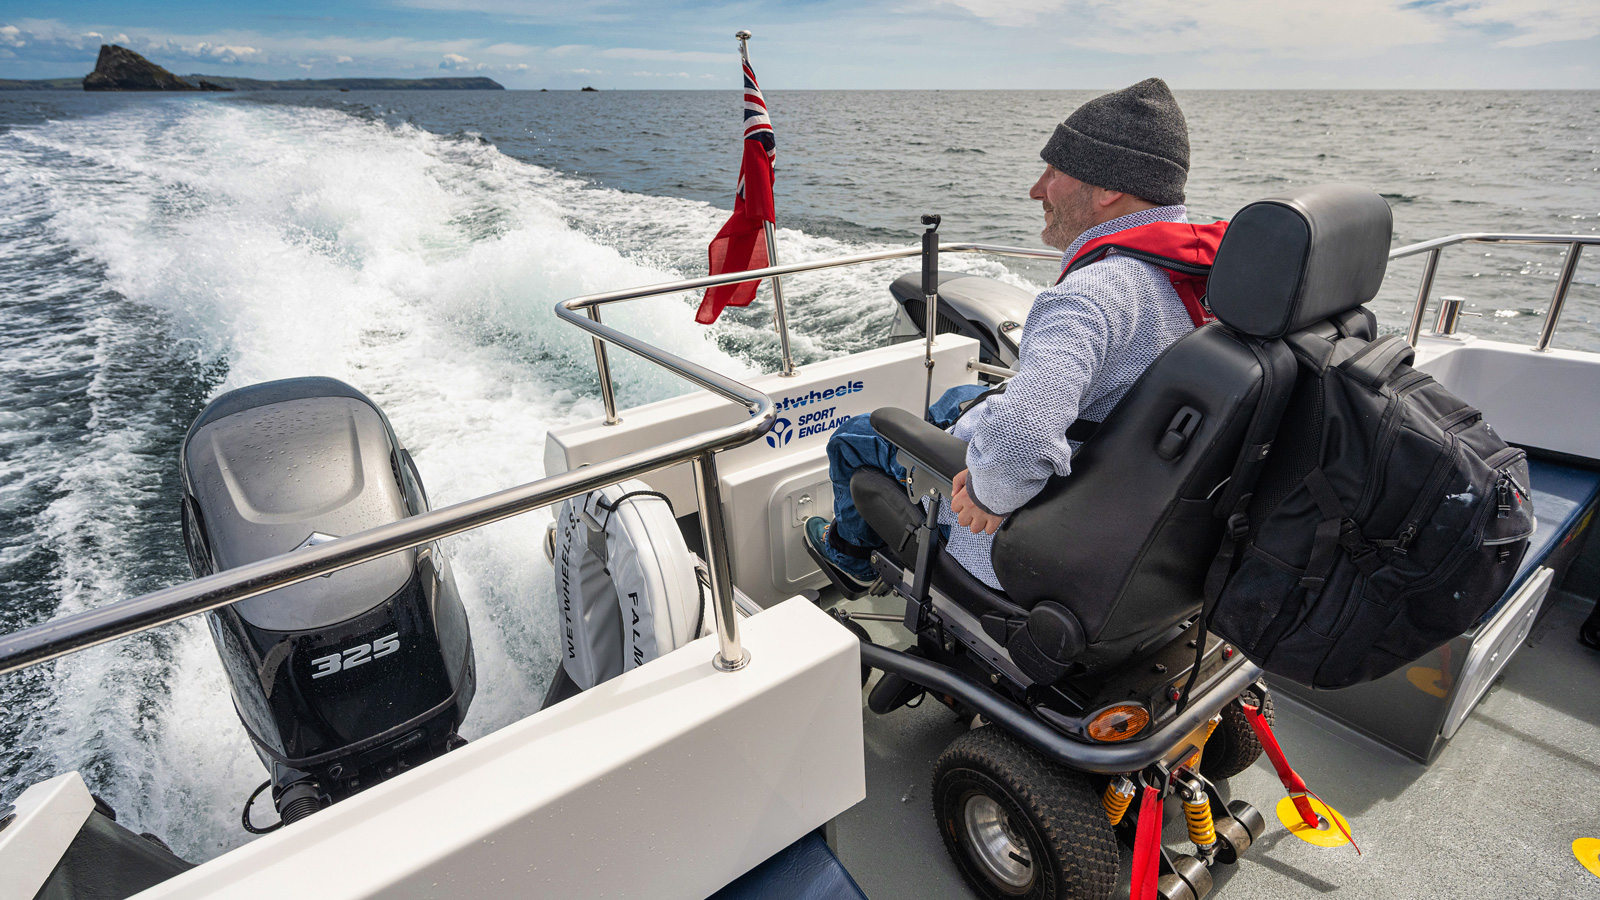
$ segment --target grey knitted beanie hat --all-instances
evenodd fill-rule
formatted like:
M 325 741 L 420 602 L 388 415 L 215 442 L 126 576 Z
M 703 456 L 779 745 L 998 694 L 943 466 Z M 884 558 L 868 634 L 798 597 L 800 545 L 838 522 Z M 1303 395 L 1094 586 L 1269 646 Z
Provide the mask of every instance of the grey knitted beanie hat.
M 1127 193 L 1159 205 L 1183 204 L 1190 157 L 1187 122 L 1164 80 L 1150 78 L 1124 89 L 1105 94 L 1082 105 L 1058 126 L 1040 155 L 1042 159 L 1060 171 L 1090 185 Z

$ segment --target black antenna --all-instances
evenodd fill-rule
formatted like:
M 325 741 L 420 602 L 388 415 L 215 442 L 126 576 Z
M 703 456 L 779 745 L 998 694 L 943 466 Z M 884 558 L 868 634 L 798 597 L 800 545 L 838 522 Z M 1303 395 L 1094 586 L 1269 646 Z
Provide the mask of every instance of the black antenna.
M 934 363 L 932 351 L 936 329 L 938 300 L 938 263 L 939 247 L 937 230 L 941 221 L 941 216 L 937 214 L 923 214 L 920 221 L 927 228 L 922 235 L 922 287 L 925 305 L 924 327 L 925 331 L 925 360 L 926 376 L 925 399 L 925 416 L 931 414 L 931 392 Z

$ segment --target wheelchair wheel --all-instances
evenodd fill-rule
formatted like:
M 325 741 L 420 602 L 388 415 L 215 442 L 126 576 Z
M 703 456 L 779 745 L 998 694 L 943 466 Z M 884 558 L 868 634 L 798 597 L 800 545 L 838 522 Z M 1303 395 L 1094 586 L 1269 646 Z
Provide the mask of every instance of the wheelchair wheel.
M 1262 748 L 1241 707 L 1241 701 L 1255 706 L 1258 701 L 1254 691 L 1244 691 L 1239 698 L 1226 704 L 1221 712 L 1222 720 L 1205 745 L 1199 769 L 1205 777 L 1214 780 L 1231 778 L 1253 765 L 1261 754 Z M 1272 697 L 1268 693 L 1259 700 L 1262 713 L 1269 724 L 1274 722 Z
M 1051 762 L 996 725 L 987 725 L 963 734 L 950 744 L 936 763 L 933 780 L 933 807 L 941 835 L 959 870 L 980 896 L 997 900 L 1017 898 L 1057 898 L 1061 900 L 1105 900 L 1112 895 L 1120 857 L 1116 840 L 1090 779 Z

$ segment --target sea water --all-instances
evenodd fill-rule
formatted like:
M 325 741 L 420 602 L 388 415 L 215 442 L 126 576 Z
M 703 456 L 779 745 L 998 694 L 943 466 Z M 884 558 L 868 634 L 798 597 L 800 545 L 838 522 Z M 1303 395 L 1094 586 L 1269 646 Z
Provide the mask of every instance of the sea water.
M 0 631 L 9 631 L 188 579 L 178 524 L 177 451 L 188 424 L 211 396 L 262 380 L 314 374 L 343 378 L 377 400 L 414 456 L 436 506 L 539 478 L 546 431 L 601 414 L 590 342 L 551 313 L 564 297 L 704 273 L 705 244 L 727 216 L 739 156 L 737 95 L 725 92 L 243 94 L 228 96 L 84 95 L 0 92 Z M 1463 231 L 1595 232 L 1600 225 L 1600 93 L 1180 92 L 1194 134 L 1189 206 L 1196 221 L 1226 218 L 1249 200 L 1321 181 L 1354 181 L 1384 193 L 1395 210 L 1397 244 Z M 1052 125 L 1092 92 L 768 92 L 778 136 L 779 255 L 786 262 L 911 243 L 923 212 L 941 213 L 945 239 L 1038 246 L 1039 208 L 1026 196 Z M 232 710 L 226 681 L 202 622 L 188 620 L 0 678 L 0 802 L 47 776 L 76 768 L 134 830 L 155 832 L 197 862 L 245 842 L 238 805 L 266 776 Z M 550 568 L 538 549 L 548 514 L 541 511 L 446 541 L 475 635 L 480 688 L 462 732 L 477 738 L 536 710 L 557 658 Z M 785 294 L 801 364 L 880 344 L 893 314 L 886 284 L 916 264 L 900 262 L 791 278 Z M 1467 331 L 1531 342 L 1561 263 L 1558 250 L 1468 246 L 1447 251 L 1435 294 L 1460 293 L 1486 318 L 1465 320 Z M 613 306 L 607 322 L 737 378 L 776 368 L 778 352 L 767 291 L 708 329 L 693 324 L 694 296 Z M 1600 351 L 1600 258 L 1582 265 L 1556 344 Z M 635 405 L 687 391 L 675 377 L 613 352 L 620 404 Z M 1036 289 L 1053 278 L 1053 266 L 959 257 L 944 264 Z M 1399 263 L 1376 304 L 1388 330 L 1404 326 L 1419 266 Z

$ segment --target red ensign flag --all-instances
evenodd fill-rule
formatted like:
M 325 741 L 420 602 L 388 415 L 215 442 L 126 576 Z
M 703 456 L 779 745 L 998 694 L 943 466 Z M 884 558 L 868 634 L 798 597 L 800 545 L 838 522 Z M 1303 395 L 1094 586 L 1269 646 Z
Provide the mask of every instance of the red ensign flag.
M 773 161 L 775 157 L 775 137 L 765 103 L 749 61 L 743 58 L 744 91 L 744 150 L 733 213 L 709 245 L 709 268 L 712 275 L 763 268 L 770 265 L 764 233 L 764 222 L 775 222 L 773 191 Z M 759 280 L 708 288 L 695 318 L 701 324 L 713 324 L 726 306 L 748 306 L 756 296 Z

